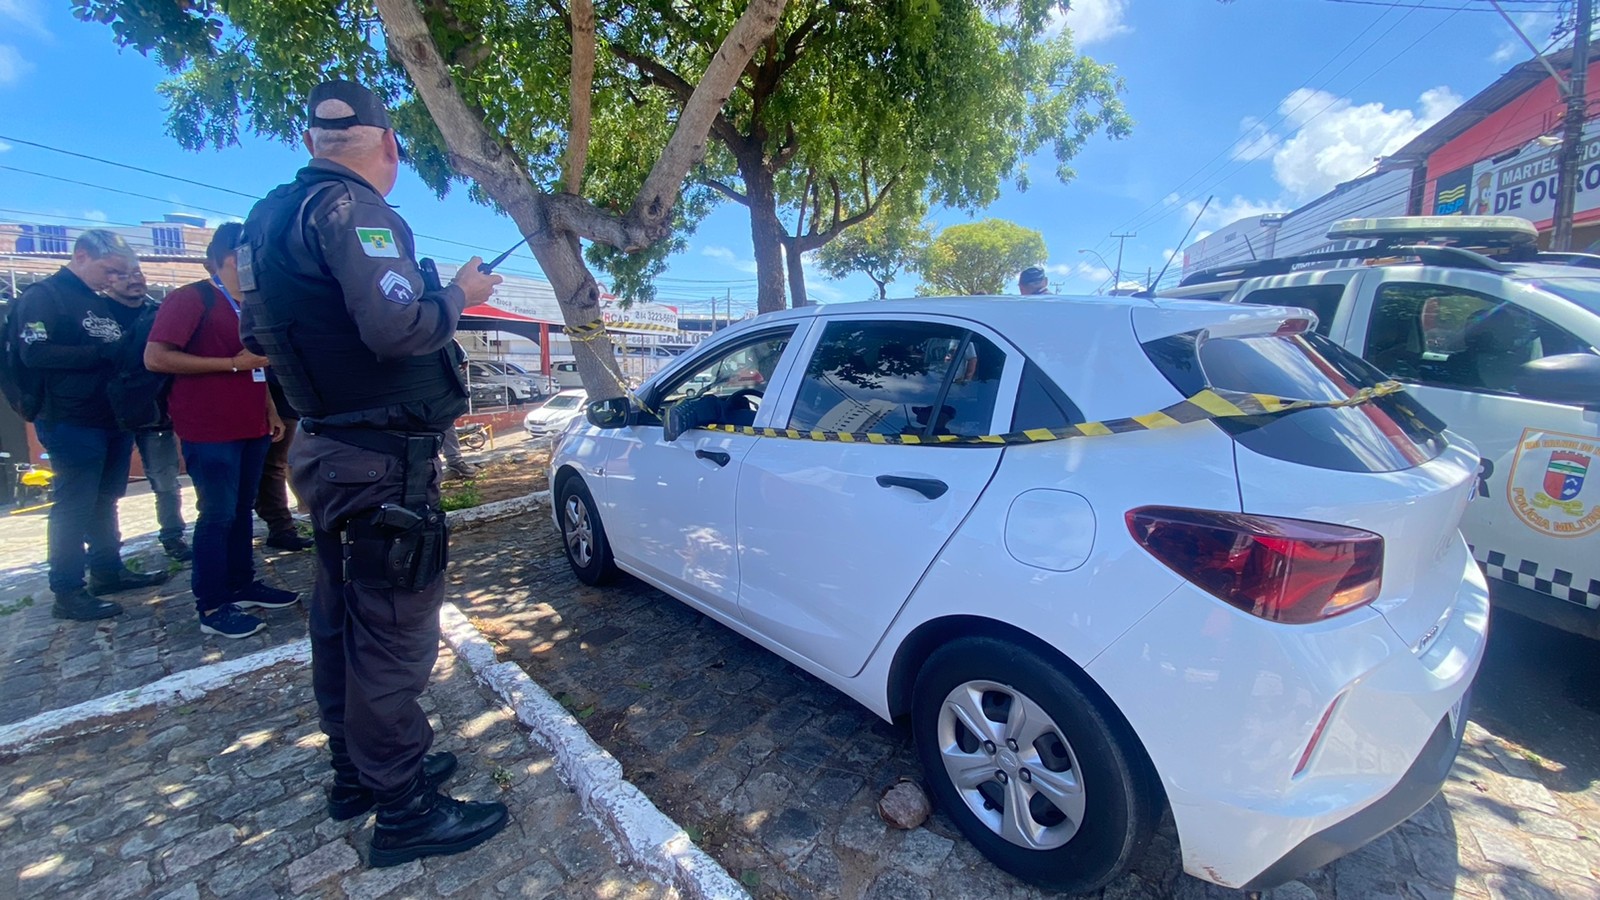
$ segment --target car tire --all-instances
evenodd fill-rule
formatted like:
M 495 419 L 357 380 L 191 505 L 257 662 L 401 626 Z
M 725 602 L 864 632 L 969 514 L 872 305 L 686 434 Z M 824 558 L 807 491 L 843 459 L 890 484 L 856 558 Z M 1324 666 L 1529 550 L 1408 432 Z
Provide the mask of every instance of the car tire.
M 581 478 L 571 477 L 563 485 L 560 492 L 558 513 L 564 550 L 571 569 L 578 579 L 588 585 L 599 586 L 613 581 L 618 573 L 596 506 L 590 493 Z
M 1057 664 L 1015 644 L 988 636 L 955 640 L 935 651 L 921 669 L 914 687 L 911 724 L 917 751 L 935 802 L 977 848 L 997 866 L 1034 885 L 1073 894 L 1097 891 L 1123 872 L 1149 842 L 1161 809 L 1158 783 L 1129 726 Z M 962 723 L 976 714 L 984 719 L 974 724 L 988 735 L 979 736 Z M 1007 746 L 1008 726 L 1019 727 L 1020 742 Z M 1020 808 L 1026 815 L 1013 821 L 1007 813 Z M 960 788 L 955 778 L 965 772 Z

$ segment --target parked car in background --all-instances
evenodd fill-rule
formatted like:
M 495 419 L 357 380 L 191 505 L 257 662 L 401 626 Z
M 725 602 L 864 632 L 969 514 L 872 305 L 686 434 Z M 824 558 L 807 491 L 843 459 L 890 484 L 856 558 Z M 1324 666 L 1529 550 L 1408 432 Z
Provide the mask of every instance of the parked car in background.
M 1376 242 L 1376 246 L 1333 253 L 1242 263 L 1192 274 L 1165 296 L 1200 297 L 1250 305 L 1299 306 L 1316 313 L 1316 330 L 1395 378 L 1480 451 L 1477 495 L 1461 526 L 1475 557 L 1486 570 L 1496 604 L 1578 634 L 1600 639 L 1600 485 L 1600 255 L 1539 253 L 1533 224 L 1519 218 L 1450 216 L 1346 220 L 1329 231 L 1330 240 Z M 1428 246 L 1445 240 L 1464 246 Z
M 577 365 L 573 360 L 559 360 L 553 362 L 551 368 L 552 378 L 555 382 L 558 390 L 574 389 L 584 387 L 578 372 Z
M 544 437 L 563 432 L 573 420 L 583 415 L 588 401 L 586 392 L 581 389 L 561 391 L 553 396 L 537 409 L 531 411 L 525 416 L 524 423 L 525 430 L 533 437 Z
M 534 384 L 525 373 L 508 371 L 505 364 L 495 361 L 472 359 L 468 361 L 468 385 L 490 385 L 503 387 L 510 403 L 514 405 L 520 405 L 532 401 L 536 395 Z
M 552 395 L 560 390 L 553 378 L 538 372 L 529 370 L 520 364 L 507 360 L 496 361 L 496 365 L 503 369 L 508 376 L 523 378 L 529 382 L 533 392 L 533 400 Z
M 552 452 L 553 515 L 575 576 L 596 585 L 624 571 L 648 582 L 836 687 L 888 720 L 908 720 L 936 804 L 993 863 L 1039 886 L 1075 893 L 1099 889 L 1127 868 L 1170 808 L 1189 874 L 1226 886 L 1265 890 L 1359 847 L 1410 816 L 1436 796 L 1461 743 L 1469 688 L 1483 658 L 1488 620 L 1486 584 L 1457 529 L 1477 482 L 1477 453 L 1402 392 L 1373 391 L 1385 376 L 1312 329 L 1303 310 L 1115 297 L 931 299 L 810 307 L 757 317 L 719 333 L 626 396 L 596 401 Z M 1292 413 L 1223 419 L 1215 391 L 1274 395 L 1321 404 Z

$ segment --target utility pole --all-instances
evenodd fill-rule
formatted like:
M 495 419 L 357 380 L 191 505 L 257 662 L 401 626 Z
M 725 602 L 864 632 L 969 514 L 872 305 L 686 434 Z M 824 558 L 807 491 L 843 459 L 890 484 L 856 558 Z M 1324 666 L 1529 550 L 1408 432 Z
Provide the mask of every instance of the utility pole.
M 1137 237 L 1136 233 L 1126 233 L 1124 234 L 1112 234 L 1108 236 L 1119 241 L 1118 252 L 1112 288 L 1113 294 L 1120 287 L 1121 281 L 1120 275 L 1123 256 L 1123 247 L 1126 239 Z
M 1557 189 L 1550 249 L 1559 252 L 1571 250 L 1573 219 L 1583 153 L 1583 134 L 1586 116 L 1586 86 L 1593 12 L 1593 0 L 1577 0 L 1575 33 L 1568 84 L 1567 107 L 1559 158 Z

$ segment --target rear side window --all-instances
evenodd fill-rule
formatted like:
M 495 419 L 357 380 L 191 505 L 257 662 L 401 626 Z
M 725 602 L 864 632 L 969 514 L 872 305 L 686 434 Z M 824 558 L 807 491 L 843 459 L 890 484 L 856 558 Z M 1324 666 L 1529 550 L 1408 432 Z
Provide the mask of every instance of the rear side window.
M 1319 334 L 1281 334 L 1210 339 L 1202 333 L 1189 333 L 1144 344 L 1147 354 L 1173 385 L 1188 397 L 1208 386 L 1224 391 L 1263 393 L 1296 400 L 1335 401 L 1345 399 L 1384 380 L 1381 372 Z M 1363 472 L 1385 472 L 1412 468 L 1436 457 L 1444 450 L 1443 424 L 1410 396 L 1392 395 L 1354 407 L 1314 409 L 1273 416 L 1215 420 L 1217 424 L 1247 448 L 1262 455 L 1323 469 Z
M 841 322 L 830 322 L 807 366 L 788 427 L 803 430 L 927 436 L 943 435 L 976 436 L 989 432 L 1005 355 L 987 339 L 950 324 L 916 322 Z
M 1244 296 L 1241 302 L 1256 305 L 1306 308 L 1315 313 L 1319 319 L 1315 332 L 1322 335 L 1328 335 L 1346 286 L 1342 284 L 1319 284 L 1265 289 L 1254 291 Z

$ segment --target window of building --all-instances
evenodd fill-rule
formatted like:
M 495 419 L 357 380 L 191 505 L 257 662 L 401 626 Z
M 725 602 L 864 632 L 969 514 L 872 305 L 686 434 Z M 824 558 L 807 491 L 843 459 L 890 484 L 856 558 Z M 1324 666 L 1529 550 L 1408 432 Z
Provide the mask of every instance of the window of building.
M 151 231 L 154 248 L 158 251 L 178 252 L 184 249 L 183 231 L 181 227 L 152 227 Z

